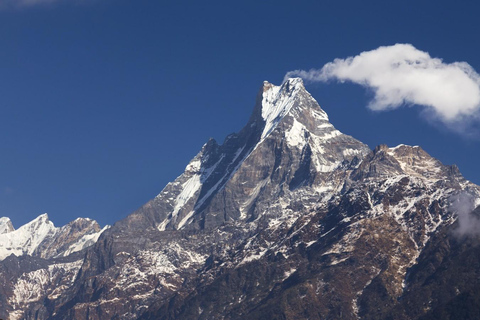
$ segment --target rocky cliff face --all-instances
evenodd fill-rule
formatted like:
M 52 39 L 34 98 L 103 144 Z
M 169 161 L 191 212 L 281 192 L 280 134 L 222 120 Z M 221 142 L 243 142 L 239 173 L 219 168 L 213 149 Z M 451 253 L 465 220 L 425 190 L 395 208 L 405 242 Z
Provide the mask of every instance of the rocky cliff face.
M 49 252 L 49 246 L 39 247 L 35 254 L 45 259 L 31 261 L 29 257 L 5 259 L 2 265 L 8 275 L 14 284 L 3 288 L 2 301 L 11 319 L 377 319 L 417 319 L 477 311 L 463 306 L 476 299 L 476 274 L 480 271 L 475 236 L 463 239 L 450 231 L 456 228 L 456 216 L 450 204 L 458 194 L 468 194 L 474 208 L 480 203 L 480 188 L 463 178 L 456 167 L 443 165 L 420 148 L 402 145 L 392 148 L 382 145 L 371 151 L 367 146 L 335 129 L 324 112 L 298 79 L 290 79 L 279 87 L 265 82 L 257 97 L 253 114 L 244 129 L 227 137 L 221 146 L 212 139 L 206 143 L 178 178 L 167 185 L 157 197 L 103 233 L 94 245 L 73 255 L 70 244 Z M 42 295 L 31 298 L 25 293 L 29 287 Z M 77 234 L 73 226 L 64 234 Z M 66 243 L 61 238 L 51 243 Z M 468 261 L 470 267 L 461 266 Z

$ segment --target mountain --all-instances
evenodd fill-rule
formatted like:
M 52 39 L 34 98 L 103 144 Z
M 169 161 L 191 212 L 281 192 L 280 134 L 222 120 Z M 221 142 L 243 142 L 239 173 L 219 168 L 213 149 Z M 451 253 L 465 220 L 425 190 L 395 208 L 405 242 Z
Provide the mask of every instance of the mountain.
M 0 218 L 0 280 L 2 284 L 0 291 L 0 317 L 6 319 L 20 319 L 25 315 L 27 319 L 39 317 L 26 314 L 22 311 L 32 303 L 39 301 L 46 296 L 53 298 L 58 296 L 59 290 L 71 285 L 72 280 L 80 267 L 85 249 L 94 244 L 98 238 L 109 226 L 101 229 L 96 221 L 85 218 L 79 218 L 62 227 L 55 227 L 46 214 L 42 214 L 35 219 L 15 230 L 9 218 L 5 217 Z
M 12 224 L 10 219 L 7 217 L 1 217 L 0 220 L 0 234 L 8 233 L 15 230 Z
M 70 254 L 84 249 L 94 244 L 102 232 L 108 227 L 101 229 L 97 222 L 93 220 L 85 218 L 79 218 L 60 228 L 55 227 L 49 219 L 47 214 L 42 214 L 37 218 L 15 230 L 9 218 L 6 217 L 0 218 L 0 257 L 0 261 L 11 255 L 20 256 L 27 255 L 35 257 L 40 257 L 45 259 L 66 256 Z
M 229 135 L 221 145 L 211 138 L 175 181 L 170 183 L 152 200 L 90 241 L 76 240 L 70 242 L 49 234 L 52 227 L 37 228 L 50 245 L 23 247 L 23 255 L 10 255 L 0 263 L 1 288 L 0 310 L 7 310 L 0 317 L 12 319 L 405 319 L 441 319 L 478 318 L 480 260 L 478 236 L 474 232 L 462 233 L 463 215 L 475 223 L 480 210 L 480 188 L 465 179 L 456 166 L 445 166 L 418 147 L 402 145 L 392 148 L 381 145 L 372 150 L 359 141 L 337 130 L 315 100 L 306 90 L 301 79 L 293 78 L 278 86 L 265 82 L 258 94 L 253 112 L 246 126 L 238 133 Z M 0 220 L 0 238 L 15 232 L 7 220 Z M 86 248 L 81 243 L 93 244 Z

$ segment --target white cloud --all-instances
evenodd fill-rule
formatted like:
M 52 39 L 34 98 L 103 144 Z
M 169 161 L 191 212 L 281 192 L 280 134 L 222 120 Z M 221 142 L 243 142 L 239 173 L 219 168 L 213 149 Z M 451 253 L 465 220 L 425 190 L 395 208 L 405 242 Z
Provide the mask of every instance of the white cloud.
M 480 235 L 480 217 L 474 213 L 476 197 L 469 193 L 465 191 L 450 197 L 450 205 L 449 210 L 458 216 L 458 220 L 457 218 L 458 223 L 457 227 L 454 231 L 455 235 L 460 237 L 467 236 L 476 236 Z
M 297 70 L 288 72 L 285 77 L 299 76 L 308 81 L 316 81 L 325 82 L 329 80 L 348 81 L 359 84 L 373 91 L 375 97 L 369 102 L 369 107 L 373 110 L 385 110 L 397 108 L 401 106 L 415 104 L 427 107 L 428 111 L 444 123 L 450 126 L 478 116 L 480 105 L 480 77 L 468 63 L 464 62 L 444 63 L 441 59 L 433 58 L 426 52 L 421 51 L 409 44 L 396 44 L 392 46 L 380 47 L 374 50 L 363 52 L 356 56 L 343 59 L 337 59 L 325 65 L 320 69 L 313 69 L 309 71 Z

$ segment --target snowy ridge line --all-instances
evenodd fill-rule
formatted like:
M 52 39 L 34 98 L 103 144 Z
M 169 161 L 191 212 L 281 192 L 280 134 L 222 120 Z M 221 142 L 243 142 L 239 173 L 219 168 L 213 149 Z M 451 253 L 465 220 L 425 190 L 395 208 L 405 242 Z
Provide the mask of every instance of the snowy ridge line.
M 250 155 L 268 136 L 285 115 L 289 112 L 295 101 L 294 97 L 303 86 L 303 81 L 299 78 L 294 78 L 289 80 L 281 86 L 276 86 L 264 81 L 264 88 L 262 104 L 262 117 L 265 122 L 264 130 L 260 139 L 251 150 L 248 151 L 232 170 L 228 170 L 200 199 L 196 199 L 194 207 L 178 224 L 177 229 L 183 228 L 208 199 L 216 192 L 221 190 L 237 171 L 242 164 Z M 166 216 L 171 216 L 171 218 L 167 218 L 157 225 L 158 231 L 164 231 L 171 222 L 176 220 L 178 213 L 185 205 L 189 201 L 201 190 L 203 184 L 214 171 L 218 165 L 223 160 L 224 156 L 223 154 L 218 161 L 212 166 L 208 168 L 203 168 L 201 160 L 196 157 L 186 166 L 186 171 L 197 171 L 195 174 L 182 184 L 182 190 L 175 200 L 173 213 Z M 245 145 L 237 150 L 228 167 L 235 163 L 246 147 Z M 292 90 L 288 96 L 282 95 L 288 86 Z M 156 198 L 161 197 L 169 184 L 158 194 Z
M 7 217 L 1 217 L 0 220 L 0 234 L 8 233 L 15 230 L 12 224 L 10 219 Z
M 248 151 L 231 172 L 227 172 L 201 199 L 197 201 L 193 211 L 188 214 L 190 219 L 195 213 L 215 191 L 221 191 L 222 189 L 238 170 L 240 166 L 244 163 L 261 143 L 274 131 L 276 127 L 281 121 L 290 111 L 294 104 L 296 95 L 303 87 L 303 82 L 301 78 L 290 78 L 280 86 L 276 86 L 265 81 L 262 103 L 262 117 L 265 122 L 265 126 L 260 139 L 251 150 Z M 245 146 L 237 150 L 234 157 L 229 165 L 229 167 L 236 161 L 245 148 Z M 184 226 L 188 219 L 183 218 L 181 227 L 179 224 L 179 229 Z M 284 93 L 290 90 L 290 92 Z
M 5 228 L 5 225 L 11 224 L 10 219 L 5 217 L 0 220 L 0 227 L 9 232 L 4 233 L 0 233 L 0 261 L 11 255 L 20 256 L 26 255 L 37 256 L 44 258 L 59 257 L 64 257 L 76 252 L 80 251 L 94 244 L 102 233 L 110 227 L 107 225 L 101 230 L 96 221 L 86 218 L 79 218 L 62 227 L 55 227 L 53 223 L 49 220 L 48 214 L 44 213 L 16 230 Z M 68 240 L 71 241 L 70 245 L 64 249 L 65 244 L 68 244 Z M 73 230 L 73 228 L 78 228 L 78 230 Z
M 262 117 L 265 122 L 263 133 L 262 131 L 261 141 L 265 139 L 270 134 L 285 115 L 289 112 L 293 105 L 295 100 L 294 98 L 301 88 L 303 81 L 299 78 L 293 78 L 288 80 L 281 86 L 275 86 L 266 82 L 264 89 L 268 89 L 263 92 L 262 109 Z
M 160 200 L 165 197 L 174 210 L 166 212 L 166 217 L 155 226 L 157 230 L 164 231 L 168 228 L 182 229 L 193 222 L 196 214 L 203 210 L 206 203 L 214 194 L 221 191 L 238 171 L 242 165 L 276 129 L 283 119 L 288 115 L 293 119 L 293 124 L 283 134 L 288 145 L 302 150 L 308 144 L 312 151 L 312 160 L 317 172 L 326 173 L 336 170 L 346 158 L 365 153 L 363 149 L 352 146 L 343 151 L 331 150 L 332 139 L 344 139 L 345 135 L 336 129 L 328 120 L 328 116 L 320 107 L 313 97 L 306 91 L 300 78 L 291 78 L 278 87 L 268 82 L 264 82 L 261 104 L 261 117 L 264 122 L 260 137 L 246 150 L 247 146 L 246 142 L 239 146 L 228 163 L 223 163 L 224 172 L 216 172 L 220 176 L 207 191 L 203 185 L 224 159 L 226 155 L 222 154 L 215 164 L 205 167 L 210 154 L 204 152 L 208 142 L 202 147 L 202 151 L 194 157 L 186 167 L 185 172 L 173 182 L 168 184 L 154 199 Z M 313 119 L 314 127 L 309 129 L 301 120 L 302 113 Z M 240 208 L 241 219 L 245 218 L 244 207 Z M 249 127 L 256 123 L 252 122 Z M 335 152 L 332 157 L 331 151 Z M 227 136 L 226 141 L 231 137 Z

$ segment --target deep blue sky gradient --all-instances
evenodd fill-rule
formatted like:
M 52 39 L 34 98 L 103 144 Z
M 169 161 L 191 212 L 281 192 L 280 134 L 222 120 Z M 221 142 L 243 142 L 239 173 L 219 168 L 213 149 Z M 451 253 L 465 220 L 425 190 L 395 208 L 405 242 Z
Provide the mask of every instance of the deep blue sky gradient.
M 46 211 L 54 223 L 60 226 L 80 216 L 94 218 L 102 224 L 113 224 L 158 194 L 167 183 L 183 172 L 185 166 L 211 136 L 221 143 L 227 134 L 241 129 L 250 116 L 257 92 L 264 79 L 279 85 L 286 72 L 295 69 L 319 68 L 335 58 L 343 58 L 384 45 L 406 42 L 447 62 L 466 61 L 480 72 L 480 43 L 478 39 L 480 6 L 477 1 L 394 1 L 158 1 L 96 0 L 85 3 L 62 1 L 57 4 L 2 10 L 0 16 L 0 216 L 9 216 L 16 228 Z M 306 84 L 308 89 L 329 115 L 332 123 L 340 130 L 366 143 L 372 148 L 381 143 L 394 146 L 400 143 L 419 145 L 446 164 L 456 163 L 466 178 L 480 184 L 480 135 L 467 139 L 428 122 L 416 106 L 377 114 L 365 108 L 371 94 L 355 84 Z

